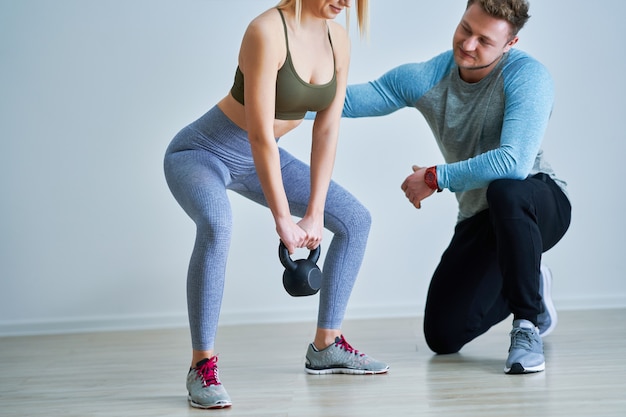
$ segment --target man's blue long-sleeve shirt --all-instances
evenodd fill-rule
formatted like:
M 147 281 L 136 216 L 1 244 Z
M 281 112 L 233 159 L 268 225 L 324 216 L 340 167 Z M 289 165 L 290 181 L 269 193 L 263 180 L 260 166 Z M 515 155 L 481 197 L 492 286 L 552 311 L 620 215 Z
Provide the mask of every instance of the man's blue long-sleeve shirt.
M 542 64 L 524 52 L 512 48 L 485 78 L 476 83 L 467 83 L 461 79 L 451 50 L 425 62 L 401 65 L 389 71 L 375 81 L 348 86 L 343 117 L 365 117 L 386 115 L 404 107 L 415 107 L 423 114 L 432 131 L 446 163 L 437 166 L 439 186 L 455 192 L 459 203 L 459 220 L 466 219 L 487 208 L 486 188 L 491 181 L 502 178 L 524 179 L 539 172 L 548 173 L 566 192 L 566 183 L 557 178 L 549 164 L 544 160 L 541 144 L 551 114 L 554 98 L 554 88 L 550 74 Z

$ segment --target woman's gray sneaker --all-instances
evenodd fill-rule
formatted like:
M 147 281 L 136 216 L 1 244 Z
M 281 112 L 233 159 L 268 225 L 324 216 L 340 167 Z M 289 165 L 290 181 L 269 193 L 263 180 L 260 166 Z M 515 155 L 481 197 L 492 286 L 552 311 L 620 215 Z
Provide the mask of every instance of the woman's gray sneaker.
M 378 361 L 355 349 L 346 341 L 343 335 L 336 337 L 335 342 L 329 346 L 322 350 L 318 350 L 313 344 L 309 345 L 306 355 L 305 369 L 307 373 L 312 374 L 375 374 L 386 373 L 389 369 L 388 365 L 382 362 Z

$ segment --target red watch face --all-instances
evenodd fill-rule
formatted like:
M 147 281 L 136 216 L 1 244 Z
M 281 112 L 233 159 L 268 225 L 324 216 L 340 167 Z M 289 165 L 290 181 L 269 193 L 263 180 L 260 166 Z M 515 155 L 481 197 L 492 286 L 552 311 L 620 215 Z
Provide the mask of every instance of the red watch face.
M 431 171 L 427 170 L 425 173 L 424 179 L 429 188 L 436 190 L 438 189 L 438 185 L 435 183 L 436 179 L 436 178 L 435 174 Z

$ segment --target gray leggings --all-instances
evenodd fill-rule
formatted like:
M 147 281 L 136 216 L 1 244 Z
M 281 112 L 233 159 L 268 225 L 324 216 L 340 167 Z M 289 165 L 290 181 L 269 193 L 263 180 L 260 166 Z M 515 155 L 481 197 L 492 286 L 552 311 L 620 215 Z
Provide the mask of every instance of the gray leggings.
M 227 190 L 231 190 L 257 203 L 267 206 L 255 169 L 246 132 L 231 122 L 218 107 L 214 107 L 199 119 L 184 128 L 174 137 L 165 154 L 164 169 L 169 188 L 180 205 L 196 224 L 196 238 L 188 270 L 187 285 L 188 310 L 193 350 L 213 350 L 224 286 L 226 265 L 232 230 L 232 215 Z M 335 235 L 326 250 L 317 324 L 319 328 L 334 329 L 340 328 L 352 289 L 362 262 L 371 223 L 370 213 L 356 198 L 336 183 L 331 182 L 327 196 L 324 219 L 325 227 Z M 284 186 L 292 215 L 302 217 L 306 210 L 310 193 L 310 167 L 280 148 L 281 168 Z

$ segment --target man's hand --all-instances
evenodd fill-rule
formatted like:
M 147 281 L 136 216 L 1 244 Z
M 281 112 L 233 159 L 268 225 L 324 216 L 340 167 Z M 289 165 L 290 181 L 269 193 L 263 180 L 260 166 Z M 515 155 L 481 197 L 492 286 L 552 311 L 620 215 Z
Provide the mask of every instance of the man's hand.
M 421 207 L 421 201 L 432 195 L 435 191 L 428 187 L 424 180 L 424 175 L 426 168 L 421 167 L 414 165 L 412 168 L 414 172 L 405 179 L 400 188 L 404 191 L 406 198 L 419 210 Z

